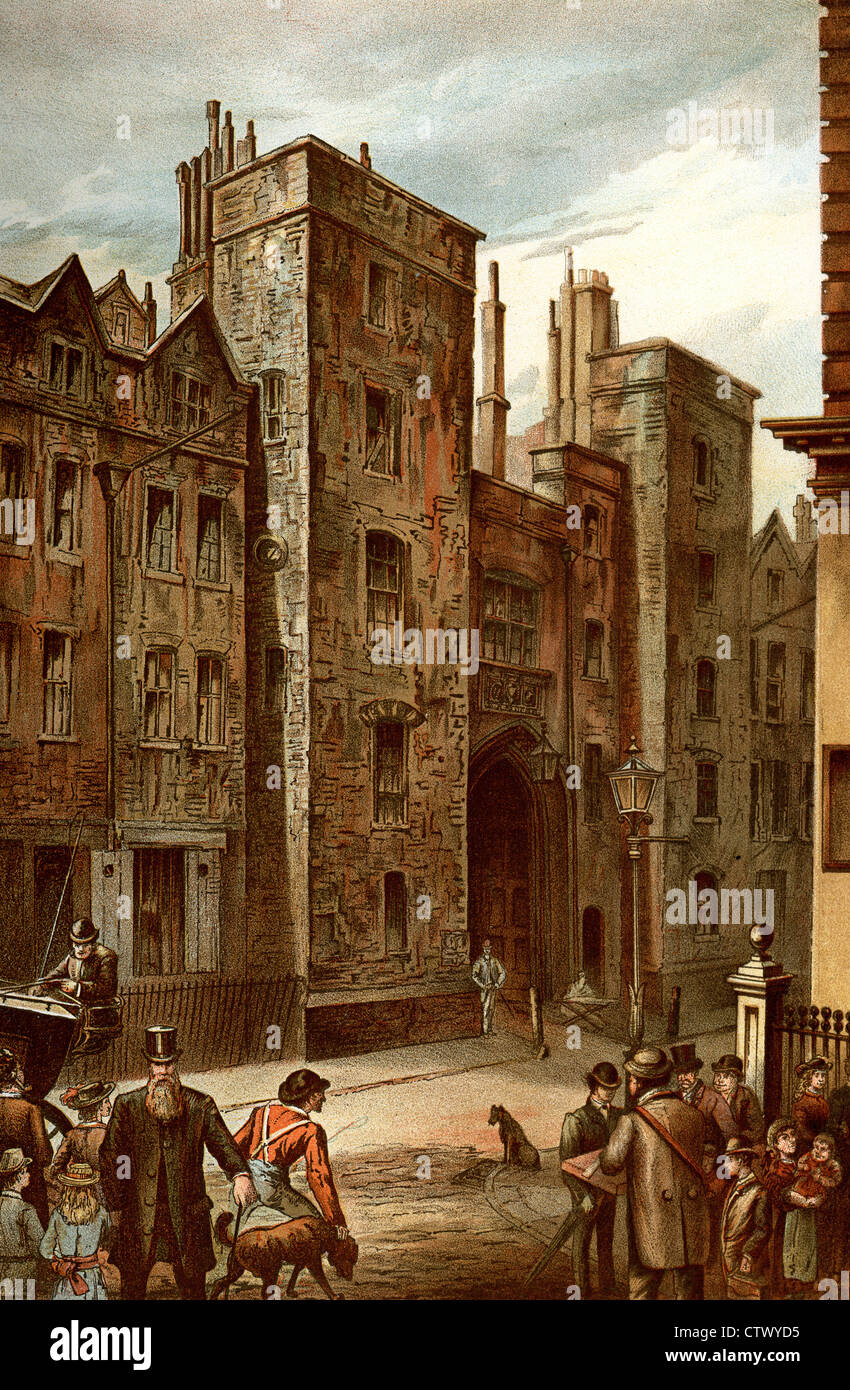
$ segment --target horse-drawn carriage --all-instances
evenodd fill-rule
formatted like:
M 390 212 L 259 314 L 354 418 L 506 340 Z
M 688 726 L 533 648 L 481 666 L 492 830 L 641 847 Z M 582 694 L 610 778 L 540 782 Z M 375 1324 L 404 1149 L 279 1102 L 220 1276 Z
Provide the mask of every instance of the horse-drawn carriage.
M 120 1001 L 107 1005 L 86 1006 L 66 995 L 34 994 L 19 986 L 0 984 L 0 1047 L 10 1048 L 22 1068 L 27 1088 L 27 1098 L 40 1107 L 51 1144 L 70 1129 L 72 1121 L 63 1111 L 44 1099 L 56 1084 L 65 1062 L 76 1057 L 95 1055 L 105 1050 L 110 1040 L 121 1033 Z

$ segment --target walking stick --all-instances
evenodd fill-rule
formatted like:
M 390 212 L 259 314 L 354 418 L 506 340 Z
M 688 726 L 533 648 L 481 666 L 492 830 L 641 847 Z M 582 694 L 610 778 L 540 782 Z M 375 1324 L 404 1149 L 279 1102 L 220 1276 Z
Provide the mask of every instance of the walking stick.
M 593 1209 L 593 1200 L 587 1193 L 578 1205 L 573 1208 L 561 1224 L 548 1246 L 535 1264 L 526 1276 L 522 1287 L 527 1288 L 546 1268 L 554 1256 L 566 1242 L 581 1214 Z
M 244 1208 L 240 1204 L 237 1208 L 235 1224 L 232 1242 L 229 1252 L 226 1269 L 226 1282 L 224 1290 L 224 1300 L 227 1301 L 229 1296 L 229 1288 L 238 1276 L 233 1274 L 233 1267 L 235 1260 L 236 1243 L 238 1236 Z

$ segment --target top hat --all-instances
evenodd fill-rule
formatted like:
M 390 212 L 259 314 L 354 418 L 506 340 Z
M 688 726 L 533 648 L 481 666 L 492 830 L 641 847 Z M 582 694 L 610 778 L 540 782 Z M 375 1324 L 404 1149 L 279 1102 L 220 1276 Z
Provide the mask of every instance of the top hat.
M 177 1030 L 175 1026 L 158 1024 L 145 1027 L 145 1042 L 142 1050 L 145 1057 L 150 1061 L 165 1064 L 173 1061 L 182 1054 L 176 1045 Z
M 329 1080 L 321 1078 L 316 1072 L 306 1068 L 301 1068 L 289 1074 L 281 1084 L 279 1088 L 279 1099 L 281 1103 L 292 1102 L 297 1103 L 313 1092 L 327 1090 L 330 1085 Z
M 669 1077 L 671 1069 L 671 1063 L 663 1049 L 655 1047 L 645 1047 L 640 1049 L 624 1062 L 624 1068 L 631 1075 L 641 1079 L 663 1081 Z
M 7 1178 L 13 1177 L 24 1168 L 31 1165 L 33 1160 L 25 1155 L 20 1147 L 12 1147 L 6 1149 L 0 1156 L 0 1177 Z
M 70 939 L 73 944 L 89 944 L 95 942 L 99 935 L 99 930 L 89 918 L 82 918 L 75 921 L 70 930 Z
M 802 1076 L 808 1072 L 816 1070 L 831 1070 L 833 1065 L 832 1061 L 821 1056 L 816 1056 L 798 1063 L 795 1068 L 795 1075 Z
M 595 1086 L 601 1086 L 618 1088 L 622 1083 L 621 1078 L 615 1066 L 609 1062 L 603 1061 L 597 1063 L 584 1079 L 586 1084 L 590 1087 Z
M 696 1054 L 695 1044 L 691 1043 L 676 1045 L 671 1048 L 673 1069 L 679 1074 L 699 1071 L 703 1065 L 703 1061 Z
M 115 1082 L 95 1081 L 71 1087 L 60 1096 L 61 1104 L 78 1111 L 95 1107 L 109 1096 L 115 1088 Z
M 739 1077 L 743 1077 L 743 1063 L 742 1059 L 731 1054 L 724 1054 L 719 1060 L 712 1064 L 712 1069 L 714 1073 L 721 1072 L 735 1072 Z
M 56 1181 L 68 1187 L 81 1187 L 95 1185 L 99 1180 L 99 1174 L 87 1163 L 81 1162 L 79 1163 L 69 1163 L 65 1171 L 56 1174 Z

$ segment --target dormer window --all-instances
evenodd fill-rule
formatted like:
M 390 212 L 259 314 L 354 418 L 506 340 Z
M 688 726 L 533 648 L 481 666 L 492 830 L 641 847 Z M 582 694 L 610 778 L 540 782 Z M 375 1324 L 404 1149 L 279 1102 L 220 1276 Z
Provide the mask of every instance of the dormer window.
M 69 395 L 78 397 L 82 396 L 83 374 L 83 355 L 82 350 L 54 341 L 50 346 L 48 381 L 50 389 Z
M 171 379 L 170 421 L 171 426 L 187 434 L 199 429 L 209 423 L 212 395 L 211 387 L 197 378 L 174 370 Z
M 129 340 L 129 311 L 125 308 L 114 306 L 113 311 L 112 336 L 115 341 L 122 344 L 127 344 Z

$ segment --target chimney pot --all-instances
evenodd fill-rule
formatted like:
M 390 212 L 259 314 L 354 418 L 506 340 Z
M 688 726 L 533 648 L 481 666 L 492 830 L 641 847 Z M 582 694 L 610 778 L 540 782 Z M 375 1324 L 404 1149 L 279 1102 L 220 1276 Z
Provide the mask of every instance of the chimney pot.
M 360 144 L 360 163 L 368 169 L 371 169 L 371 160 L 369 152 L 369 144 L 365 141 Z

